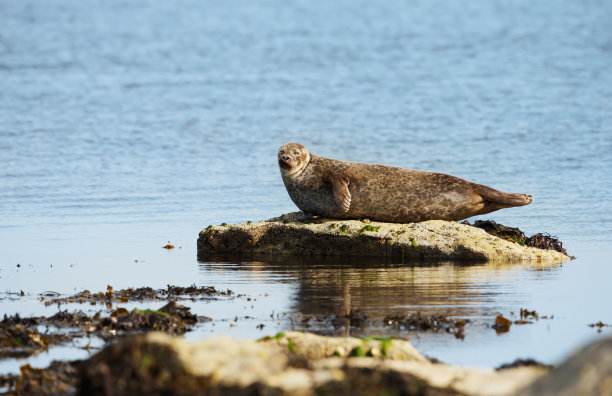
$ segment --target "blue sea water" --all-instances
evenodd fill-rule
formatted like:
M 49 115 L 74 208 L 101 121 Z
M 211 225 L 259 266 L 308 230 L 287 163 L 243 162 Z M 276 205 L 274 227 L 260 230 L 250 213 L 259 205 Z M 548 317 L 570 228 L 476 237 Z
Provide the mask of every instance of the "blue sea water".
M 443 313 L 472 319 L 463 341 L 446 334 L 406 334 L 423 353 L 450 363 L 492 366 L 526 356 L 555 364 L 587 342 L 601 336 L 588 323 L 612 322 L 610 257 L 612 222 L 612 2 L 604 0 L 570 1 L 347 1 L 126 1 L 116 0 L 0 1 L 0 285 L 2 313 L 27 315 L 54 314 L 58 307 L 44 307 L 37 299 L 39 293 L 49 290 L 67 294 L 86 289 L 199 284 L 227 288 L 252 296 L 252 301 L 219 301 L 191 306 L 198 313 L 225 320 L 224 325 L 204 325 L 188 335 L 191 339 L 219 333 L 254 338 L 296 326 L 277 313 L 310 314 L 339 313 L 347 304 L 378 319 L 391 312 Z M 208 225 L 266 219 L 296 209 L 284 189 L 275 160 L 279 145 L 291 141 L 301 142 L 317 155 L 448 173 L 505 191 L 533 194 L 534 204 L 484 216 L 528 233 L 547 232 L 559 237 L 576 260 L 549 267 L 513 264 L 459 265 L 451 263 L 411 268 L 392 263 L 315 260 L 210 263 L 196 260 L 195 242 L 199 231 Z M 498 336 L 489 326 L 497 313 L 510 316 L 524 307 L 551 317 Z M 84 350 L 55 348 L 29 361 L 41 365 L 55 358 L 86 357 Z M 14 371 L 26 360 L 0 361 L 0 372 Z M 359 334 L 385 333 L 390 330 L 374 327 Z M 160 248 L 169 240 L 178 247 L 171 252 Z M 243 319 L 229 327 L 235 315 Z

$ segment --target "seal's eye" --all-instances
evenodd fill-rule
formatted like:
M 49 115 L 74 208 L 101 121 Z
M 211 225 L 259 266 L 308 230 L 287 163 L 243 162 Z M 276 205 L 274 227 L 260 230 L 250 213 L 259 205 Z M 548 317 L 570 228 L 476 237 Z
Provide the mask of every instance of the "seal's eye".
M 280 150 L 279 153 L 280 154 L 284 154 L 284 150 Z
M 295 155 L 299 155 L 299 152 L 298 151 L 294 151 L 293 154 Z

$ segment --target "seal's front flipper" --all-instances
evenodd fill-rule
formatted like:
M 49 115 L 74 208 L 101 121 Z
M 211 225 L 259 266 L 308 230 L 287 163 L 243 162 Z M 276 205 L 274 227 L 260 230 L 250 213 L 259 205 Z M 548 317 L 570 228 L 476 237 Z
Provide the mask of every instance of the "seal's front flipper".
M 302 211 L 302 213 L 305 219 L 308 220 L 314 219 L 318 219 L 319 217 L 318 215 L 314 215 L 313 213 L 305 211 Z
M 349 212 L 351 201 L 351 195 L 348 186 L 350 181 L 346 178 L 338 178 L 340 177 L 331 179 L 332 189 L 335 201 L 339 209 L 343 213 Z

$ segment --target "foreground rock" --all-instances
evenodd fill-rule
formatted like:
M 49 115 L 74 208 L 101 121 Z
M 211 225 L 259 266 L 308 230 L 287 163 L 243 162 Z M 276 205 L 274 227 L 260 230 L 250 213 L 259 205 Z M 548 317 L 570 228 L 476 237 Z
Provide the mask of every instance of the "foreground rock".
M 521 395 L 528 396 L 546 396 L 601 395 L 612 395 L 612 338 L 607 338 L 595 342 L 577 352 L 565 362 L 546 375 L 541 377 L 525 390 Z
M 408 341 L 383 339 L 334 338 L 295 332 L 290 332 L 258 341 L 237 341 L 227 337 L 217 337 L 194 343 L 157 333 L 139 337 L 110 346 L 81 365 L 79 391 L 82 395 L 134 395 L 145 394 L 208 395 L 226 394 L 239 395 L 360 395 L 383 394 L 412 395 L 507 395 L 516 393 L 546 372 L 543 368 L 521 367 L 498 371 L 491 369 L 470 369 L 439 364 L 433 364 L 419 354 Z
M 305 219 L 301 213 L 291 213 L 265 221 L 232 225 L 210 226 L 200 233 L 198 241 L 198 257 L 204 257 L 208 255 L 232 253 L 243 254 L 278 254 L 389 257 L 399 259 L 457 259 L 479 261 L 499 260 L 510 261 L 527 261 L 553 263 L 569 260 L 569 256 L 556 251 L 523 246 L 491 235 L 481 229 L 454 222 L 435 220 L 418 223 L 403 224 L 350 220 L 343 221 L 324 219 L 311 220 Z

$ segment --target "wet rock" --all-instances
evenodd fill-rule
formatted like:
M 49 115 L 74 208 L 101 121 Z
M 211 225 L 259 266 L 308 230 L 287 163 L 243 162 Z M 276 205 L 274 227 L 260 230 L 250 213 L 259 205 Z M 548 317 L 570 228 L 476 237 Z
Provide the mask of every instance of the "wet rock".
M 455 222 L 437 220 L 406 224 L 375 222 L 366 223 L 357 220 L 307 219 L 300 213 L 291 213 L 267 221 L 221 226 L 209 226 L 200 233 L 198 241 L 198 256 L 202 258 L 216 254 L 275 254 L 390 257 L 403 260 L 425 259 L 463 259 L 476 261 L 503 260 L 509 261 L 560 262 L 571 259 L 567 255 L 551 250 L 545 250 L 521 245 L 493 236 L 481 229 Z
M 188 324 L 193 324 L 197 323 L 198 319 L 195 315 L 190 312 L 190 308 L 185 306 L 180 305 L 174 301 L 172 301 L 167 304 L 158 310 L 162 313 L 169 314 L 167 315 L 178 317 L 182 321 Z
M 52 324 L 58 326 L 72 326 L 74 327 L 85 324 L 88 324 L 92 322 L 92 318 L 88 316 L 88 315 L 81 311 L 71 312 L 65 311 L 60 311 L 54 315 L 45 319 L 46 318 L 38 318 L 34 319 L 39 323 L 46 322 L 46 324 Z
M 60 333 L 42 333 L 37 329 L 38 321 L 34 318 L 21 318 L 19 315 L 11 316 L 4 315 L 3 319 L 0 323 L 0 358 L 13 357 L 24 357 L 39 353 L 46 350 L 52 345 L 60 344 L 71 340 L 68 335 Z
M 47 350 L 49 346 L 66 343 L 76 338 L 92 335 L 98 336 L 105 340 L 132 334 L 140 334 L 155 331 L 160 331 L 175 335 L 180 335 L 191 330 L 196 323 L 213 320 L 209 318 L 192 314 L 190 308 L 180 305 L 174 300 L 157 310 L 146 310 L 134 309 L 130 312 L 124 308 L 111 309 L 110 315 L 104 317 L 100 311 L 90 317 L 81 311 L 71 313 L 67 311 L 61 311 L 50 317 L 38 317 L 22 318 L 18 315 L 10 316 L 5 315 L 0 324 L 0 357 L 25 357 Z M 48 326 L 43 334 L 39 330 L 40 325 Z
M 432 363 L 420 355 L 407 341 L 384 339 L 360 339 L 349 337 L 324 337 L 306 333 L 288 332 L 256 341 L 237 341 L 227 337 L 217 337 L 193 343 L 157 333 L 125 340 L 108 347 L 81 365 L 79 391 L 83 395 L 128 395 L 151 394 L 186 395 L 312 395 L 323 394 L 346 395 L 391 394 L 402 395 L 502 395 L 515 393 L 546 371 L 540 368 L 522 367 L 497 372 L 491 369 L 469 369 Z M 358 346 L 366 353 L 361 357 L 352 353 Z
M 607 338 L 595 342 L 577 352 L 566 361 L 536 381 L 521 394 L 525 396 L 564 396 L 583 395 L 587 396 L 612 395 L 612 338 Z
M 20 375 L 8 375 L 0 376 L 0 387 L 6 388 L 8 394 L 23 395 L 46 395 L 50 396 L 55 395 L 62 396 L 75 394 L 78 381 L 76 363 L 53 361 L 49 367 L 42 369 L 33 368 L 28 364 L 21 366 Z
M 172 301 L 158 310 L 144 310 L 134 309 L 131 311 L 121 308 L 111 311 L 110 316 L 100 318 L 88 331 L 106 339 L 121 335 L 159 331 L 174 335 L 179 335 L 191 330 L 194 324 L 197 323 L 199 318 L 192 314 L 189 308 L 178 304 Z M 200 318 L 203 320 L 211 320 L 208 318 Z
M 498 334 L 500 333 L 504 333 L 509 331 L 512 324 L 512 321 L 506 318 L 501 315 L 497 315 L 494 323 L 492 327 Z

